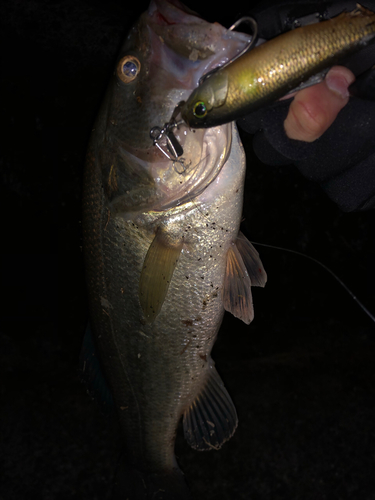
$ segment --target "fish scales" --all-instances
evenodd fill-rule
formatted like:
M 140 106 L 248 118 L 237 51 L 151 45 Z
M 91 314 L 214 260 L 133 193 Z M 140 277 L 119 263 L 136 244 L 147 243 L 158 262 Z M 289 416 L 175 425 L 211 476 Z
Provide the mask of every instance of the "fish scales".
M 266 104 L 281 97 L 312 76 L 340 61 L 345 57 L 363 47 L 375 38 L 375 14 L 360 6 L 355 11 L 343 13 L 333 19 L 295 29 L 281 35 L 254 48 L 218 71 L 205 80 L 192 94 L 182 108 L 182 116 L 191 127 L 211 127 L 237 119 Z M 203 103 L 206 111 L 199 117 L 194 110 L 197 103 Z
M 111 217 L 105 208 L 105 194 L 97 189 L 100 172 L 87 171 L 87 187 L 84 223 L 86 266 L 88 271 L 88 284 L 91 320 L 97 329 L 96 340 L 101 359 L 110 361 L 111 369 L 106 371 L 116 404 L 120 410 L 121 427 L 126 439 L 128 453 L 134 456 L 129 460 L 135 463 L 142 462 L 145 468 L 162 469 L 175 466 L 173 449 L 177 423 L 182 413 L 205 383 L 205 374 L 210 368 L 210 352 L 224 313 L 221 300 L 222 277 L 225 271 L 225 256 L 234 234 L 238 234 L 242 205 L 244 164 L 241 151 L 225 165 L 225 174 L 232 176 L 232 186 L 214 198 L 217 211 L 216 224 L 212 224 L 206 216 L 207 208 L 197 200 L 189 209 L 168 210 L 162 218 L 184 217 L 182 229 L 189 244 L 189 250 L 182 253 L 161 312 L 153 324 L 144 323 L 137 294 L 132 293 L 138 286 L 144 259 L 153 238 L 152 227 L 161 223 L 159 214 L 152 214 L 144 220 L 142 216 L 130 221 L 118 217 Z M 189 297 L 189 308 L 185 311 L 186 297 Z M 131 336 L 125 336 L 124 332 L 131 332 Z M 167 226 L 173 222 L 163 221 Z
M 229 32 L 217 24 L 212 25 L 199 18 L 177 1 L 158 0 L 151 2 L 149 9 L 130 32 L 120 53 L 118 65 L 97 119 L 89 145 L 84 184 L 83 217 L 84 250 L 92 335 L 98 358 L 111 391 L 121 430 L 124 453 L 117 475 L 114 498 L 149 499 L 186 499 L 190 497 L 174 455 L 174 445 L 178 422 L 183 415 L 185 437 L 193 448 L 204 450 L 220 447 L 233 433 L 237 425 L 236 410 L 215 368 L 210 353 L 226 309 L 248 323 L 252 320 L 251 275 L 256 285 L 264 286 L 266 276 L 256 251 L 242 234 L 239 250 L 235 249 L 241 219 L 245 169 L 244 153 L 235 125 L 228 124 L 209 131 L 194 131 L 183 125 L 173 132 L 184 148 L 184 164 L 168 159 L 153 145 L 149 135 L 152 126 L 167 121 L 179 101 L 189 95 L 206 69 L 233 57 L 242 50 L 247 41 L 247 35 Z

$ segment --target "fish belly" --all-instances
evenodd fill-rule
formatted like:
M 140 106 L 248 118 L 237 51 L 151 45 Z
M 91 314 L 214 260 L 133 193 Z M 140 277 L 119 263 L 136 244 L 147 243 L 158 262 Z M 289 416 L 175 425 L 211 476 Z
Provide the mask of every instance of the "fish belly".
M 242 210 L 245 163 L 243 149 L 234 124 L 233 137 L 230 155 L 218 177 L 202 194 L 184 206 L 161 212 L 151 212 L 139 215 L 126 214 L 113 216 L 108 208 L 100 177 L 100 165 L 93 159 L 88 164 L 86 174 L 86 190 L 84 198 L 84 240 L 90 310 L 94 339 L 104 373 L 112 392 L 122 431 L 129 462 L 145 470 L 164 471 L 175 467 L 174 442 L 178 421 L 185 410 L 194 400 L 205 383 L 208 371 L 212 366 L 210 353 L 223 317 L 222 290 L 228 249 L 237 237 Z M 180 231 L 183 247 L 161 310 L 153 323 L 146 323 L 139 301 L 139 281 L 146 254 L 160 224 L 167 230 Z

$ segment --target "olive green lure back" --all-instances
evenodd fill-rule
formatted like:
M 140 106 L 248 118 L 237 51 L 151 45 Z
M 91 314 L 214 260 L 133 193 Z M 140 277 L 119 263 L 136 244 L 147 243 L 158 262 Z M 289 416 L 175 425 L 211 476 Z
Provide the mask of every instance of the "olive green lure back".
M 343 13 L 333 19 L 295 29 L 279 36 L 253 49 L 207 77 L 193 92 L 181 108 L 182 118 L 193 128 L 205 128 L 215 126 L 235 120 L 281 97 L 315 74 L 337 63 L 343 58 L 359 50 L 375 39 L 375 13 L 359 5 L 354 11 Z

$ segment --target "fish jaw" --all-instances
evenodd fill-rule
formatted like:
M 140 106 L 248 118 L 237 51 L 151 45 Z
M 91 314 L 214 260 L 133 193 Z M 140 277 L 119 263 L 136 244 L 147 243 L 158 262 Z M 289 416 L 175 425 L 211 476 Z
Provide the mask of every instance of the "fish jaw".
M 183 163 L 174 163 L 165 157 L 153 143 L 149 131 L 156 126 L 161 127 L 170 120 L 176 105 L 190 94 L 203 74 L 235 57 L 248 42 L 248 36 L 241 33 L 229 31 L 217 23 L 208 23 L 184 7 L 178 1 L 153 0 L 149 8 L 131 30 L 120 52 L 118 62 L 128 55 L 139 59 L 140 69 L 136 78 L 131 83 L 123 83 L 116 72 L 111 83 L 97 123 L 96 129 L 91 142 L 95 155 L 100 157 L 103 181 L 111 210 L 115 213 L 138 212 L 146 210 L 161 210 L 182 204 L 200 194 L 212 181 L 221 169 L 230 146 L 231 136 L 229 127 L 219 127 L 215 133 L 220 143 L 220 148 L 212 148 L 212 132 L 195 132 L 183 125 L 174 131 L 184 150 Z

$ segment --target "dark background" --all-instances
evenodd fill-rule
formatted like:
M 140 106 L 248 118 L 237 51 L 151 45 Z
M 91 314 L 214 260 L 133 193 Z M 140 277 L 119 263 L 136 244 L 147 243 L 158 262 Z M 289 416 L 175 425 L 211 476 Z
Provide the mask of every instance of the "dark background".
M 1 143 L 0 158 L 2 217 L 1 260 L 0 393 L 0 500 L 107 499 L 120 448 L 116 426 L 89 397 L 80 379 L 78 357 L 87 319 L 87 309 L 82 260 L 80 223 L 82 174 L 87 140 L 122 38 L 148 3 L 144 2 L 69 0 L 14 0 L 1 5 Z M 180 435 L 177 441 L 177 455 L 196 498 L 270 500 L 375 499 L 375 412 L 374 389 L 375 325 L 328 273 L 307 259 L 283 251 L 258 247 L 270 279 L 264 290 L 254 290 L 256 317 L 250 328 L 227 315 L 212 356 L 237 407 L 240 423 L 235 435 L 219 452 L 199 453 L 189 449 Z M 252 154 L 250 136 L 244 136 L 248 165 L 243 230 L 251 240 L 301 251 L 324 262 L 345 282 L 370 310 L 375 311 L 374 262 L 374 212 L 345 214 L 339 211 L 316 185 L 303 179 L 293 167 L 273 168 L 261 164 Z M 251 5 L 234 1 L 204 12 L 200 1 L 188 3 L 208 19 L 228 26 Z

